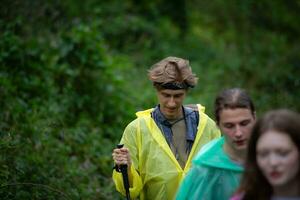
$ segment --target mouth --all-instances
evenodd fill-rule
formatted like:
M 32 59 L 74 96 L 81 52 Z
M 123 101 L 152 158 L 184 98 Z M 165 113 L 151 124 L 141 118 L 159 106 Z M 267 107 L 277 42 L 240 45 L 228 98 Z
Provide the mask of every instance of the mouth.
M 174 112 L 178 109 L 174 108 L 167 108 L 165 109 L 169 112 Z
M 277 171 L 273 171 L 270 173 L 270 177 L 273 179 L 277 179 L 281 177 L 282 173 Z
M 233 142 L 238 146 L 243 146 L 246 142 L 246 140 L 237 140 Z

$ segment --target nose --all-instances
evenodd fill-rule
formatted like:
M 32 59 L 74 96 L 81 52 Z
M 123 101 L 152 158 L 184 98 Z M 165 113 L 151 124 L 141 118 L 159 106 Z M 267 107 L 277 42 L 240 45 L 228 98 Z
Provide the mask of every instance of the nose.
M 169 101 L 168 102 L 168 106 L 171 107 L 175 107 L 176 105 L 176 103 L 174 97 L 170 97 Z
M 273 153 L 271 153 L 269 157 L 269 162 L 271 166 L 277 166 L 279 162 L 278 156 Z
M 243 134 L 241 127 L 238 125 L 236 127 L 235 133 L 235 137 L 240 138 Z

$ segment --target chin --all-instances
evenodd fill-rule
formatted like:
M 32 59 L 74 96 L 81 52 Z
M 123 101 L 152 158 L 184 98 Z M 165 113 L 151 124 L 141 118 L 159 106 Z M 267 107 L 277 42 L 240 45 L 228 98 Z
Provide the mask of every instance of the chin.
M 243 146 L 236 146 L 236 150 L 241 151 L 246 151 L 247 150 L 247 146 L 245 145 L 241 145 Z
M 270 181 L 270 183 L 273 187 L 277 187 L 284 186 L 285 185 L 285 181 L 279 180 L 275 181 L 274 180 Z

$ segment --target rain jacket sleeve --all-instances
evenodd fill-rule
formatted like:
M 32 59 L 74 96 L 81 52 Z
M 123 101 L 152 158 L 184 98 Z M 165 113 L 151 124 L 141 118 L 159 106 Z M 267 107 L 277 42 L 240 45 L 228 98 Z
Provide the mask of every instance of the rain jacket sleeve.
M 138 148 L 140 145 L 138 142 L 140 131 L 137 126 L 138 120 L 136 119 L 128 125 L 124 131 L 123 137 L 122 138 L 120 142 L 120 144 L 125 144 L 125 147 L 129 148 L 130 154 L 132 160 L 132 164 L 130 168 L 131 180 L 131 185 L 129 189 L 131 198 L 136 198 L 140 193 L 143 187 L 141 178 L 138 171 L 136 170 L 138 167 L 138 160 L 137 160 L 139 156 Z M 114 170 L 113 173 L 113 179 L 114 179 L 117 191 L 118 191 L 124 195 L 126 195 L 126 192 L 124 188 L 123 183 L 122 174 Z

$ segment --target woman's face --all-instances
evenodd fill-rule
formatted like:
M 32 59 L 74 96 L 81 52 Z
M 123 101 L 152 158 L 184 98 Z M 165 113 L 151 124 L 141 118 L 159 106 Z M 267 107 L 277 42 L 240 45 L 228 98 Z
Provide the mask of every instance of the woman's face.
M 298 181 L 299 167 L 299 151 L 294 143 L 291 138 L 287 134 L 272 130 L 270 130 L 259 137 L 256 148 L 257 160 L 258 165 L 264 175 L 269 182 L 273 187 L 280 186 L 288 186 L 293 184 Z

